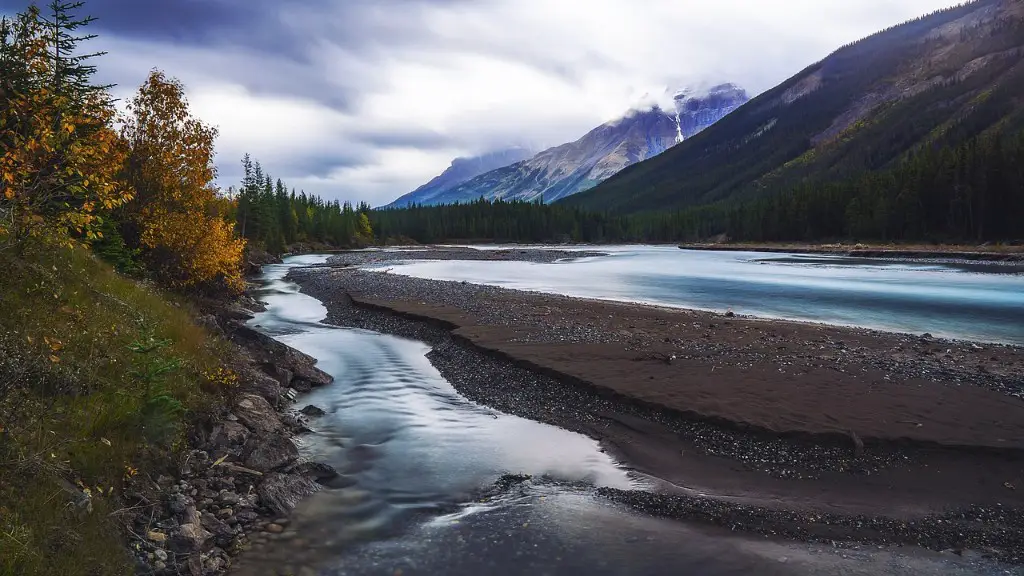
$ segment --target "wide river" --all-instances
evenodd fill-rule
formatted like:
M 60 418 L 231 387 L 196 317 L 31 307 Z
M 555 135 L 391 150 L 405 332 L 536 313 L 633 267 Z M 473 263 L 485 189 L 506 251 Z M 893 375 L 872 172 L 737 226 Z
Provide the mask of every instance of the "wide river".
M 815 255 L 688 251 L 668 246 L 603 246 L 585 249 L 608 252 L 609 256 L 586 258 L 553 264 L 512 261 L 413 261 L 389 265 L 394 273 L 425 278 L 460 281 L 589 298 L 653 303 L 661 305 L 720 311 L 732 310 L 738 314 L 855 326 L 960 339 L 1024 345 L 1024 264 L 951 263 L 884 260 Z M 485 246 L 490 249 L 515 247 Z
M 335 377 L 335 383 L 300 398 L 299 405 L 316 404 L 327 413 L 312 423 L 316 431 L 301 438 L 303 455 L 334 465 L 352 485 L 323 491 L 301 504 L 285 537 L 250 553 L 248 569 L 243 555 L 242 573 L 272 574 L 509 576 L 514 575 L 759 575 L 1006 574 L 1006 566 L 912 549 L 861 547 L 850 549 L 773 540 L 643 516 L 594 495 L 595 485 L 644 489 L 648 484 L 616 463 L 589 437 L 498 412 L 463 398 L 424 358 L 430 347 L 422 343 L 363 330 L 339 328 L 323 324 L 327 309 L 284 277 L 291 267 L 322 262 L 326 257 L 301 256 L 264 268 L 260 298 L 269 306 L 250 323 L 318 359 L 320 367 Z M 470 496 L 507 473 L 541 476 L 482 502 Z

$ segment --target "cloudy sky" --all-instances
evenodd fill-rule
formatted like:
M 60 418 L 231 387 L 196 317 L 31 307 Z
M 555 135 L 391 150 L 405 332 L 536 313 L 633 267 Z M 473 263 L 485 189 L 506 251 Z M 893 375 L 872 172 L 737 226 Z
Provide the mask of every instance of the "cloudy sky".
M 98 17 L 92 47 L 110 51 L 99 63 L 102 80 L 118 83 L 117 94 L 127 98 L 154 66 L 184 81 L 195 113 L 221 130 L 217 158 L 222 187 L 238 182 L 240 156 L 249 151 L 274 176 L 293 186 L 333 198 L 382 204 L 418 186 L 447 167 L 451 159 L 521 144 L 538 149 L 576 139 L 594 126 L 620 115 L 647 94 L 661 94 L 668 88 L 731 81 L 755 94 L 770 88 L 840 46 L 895 23 L 956 3 L 960 0 L 500 0 L 86 0 L 86 12 Z M 20 10 L 27 1 L 0 0 L 0 13 Z

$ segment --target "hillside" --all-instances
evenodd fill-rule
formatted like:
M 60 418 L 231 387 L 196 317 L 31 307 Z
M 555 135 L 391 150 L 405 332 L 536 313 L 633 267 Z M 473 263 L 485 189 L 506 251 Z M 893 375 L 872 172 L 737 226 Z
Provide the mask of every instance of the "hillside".
M 572 206 L 629 213 L 681 208 L 758 197 L 791 189 L 800 182 L 837 180 L 892 167 L 911 150 L 957 145 L 973 137 L 1000 130 L 1010 133 L 1024 126 L 1024 4 L 1019 0 L 982 0 L 939 12 L 889 29 L 842 48 L 750 102 L 700 134 L 657 157 L 629 167 L 592 190 L 564 201 Z

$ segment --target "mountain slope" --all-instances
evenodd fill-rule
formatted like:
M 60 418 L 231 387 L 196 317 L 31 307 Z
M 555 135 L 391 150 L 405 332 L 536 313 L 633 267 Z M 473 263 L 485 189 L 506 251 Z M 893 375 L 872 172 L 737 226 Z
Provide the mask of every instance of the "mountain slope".
M 921 145 L 955 143 L 995 127 L 1011 128 L 1022 125 L 1024 104 L 1024 4 L 1018 0 L 980 0 L 970 4 L 939 12 L 879 33 L 841 49 L 754 100 L 705 131 L 660 156 L 626 169 L 594 189 L 565 201 L 571 204 L 599 210 L 630 212 L 686 207 L 784 190 L 808 179 L 833 179 L 888 166 Z
M 429 196 L 418 191 L 395 202 L 438 204 L 473 201 L 479 198 L 552 202 L 590 188 L 612 176 L 628 166 L 660 154 L 683 139 L 695 135 L 747 101 L 746 91 L 731 84 L 722 84 L 702 93 L 681 92 L 675 99 L 676 111 L 668 112 L 656 107 L 644 111 L 632 110 L 624 117 L 597 127 L 576 141 L 551 148 L 528 159 L 493 170 Z
M 434 199 L 451 189 L 479 175 L 526 159 L 532 156 L 533 152 L 525 148 L 518 147 L 493 152 L 476 157 L 462 158 L 456 158 L 445 171 L 422 186 L 392 202 L 388 207 L 401 207 L 413 204 L 432 204 Z

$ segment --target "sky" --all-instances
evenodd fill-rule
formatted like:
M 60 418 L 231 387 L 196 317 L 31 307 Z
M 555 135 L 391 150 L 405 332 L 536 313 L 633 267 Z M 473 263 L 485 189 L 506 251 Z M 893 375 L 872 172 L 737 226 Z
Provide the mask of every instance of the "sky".
M 270 174 L 291 186 L 330 198 L 382 205 L 419 186 L 445 169 L 453 159 L 521 145 L 538 150 L 579 138 L 595 126 L 618 117 L 647 97 L 684 87 L 734 81 L 753 95 L 765 91 L 847 43 L 899 22 L 961 2 L 955 0 L 450 0 L 87 0 L 83 11 L 96 17 L 90 49 L 110 52 L 97 61 L 100 81 L 115 83 L 114 95 L 127 100 L 154 67 L 184 82 L 192 109 L 199 118 L 219 128 L 217 165 L 222 188 L 240 181 L 240 158 L 248 151 Z M 0 13 L 18 12 L 28 1 L 0 0 Z

